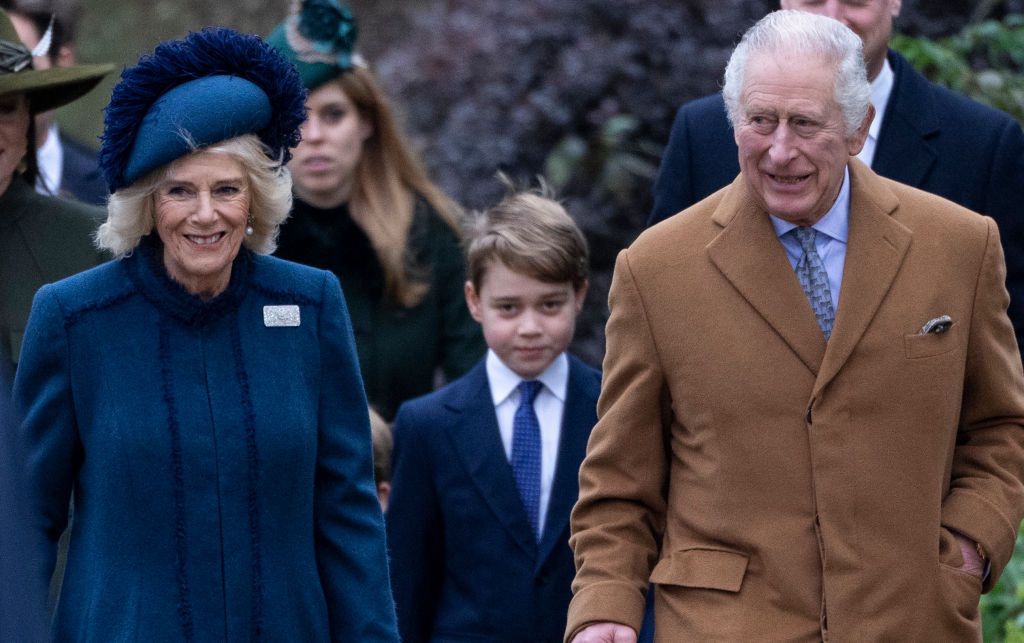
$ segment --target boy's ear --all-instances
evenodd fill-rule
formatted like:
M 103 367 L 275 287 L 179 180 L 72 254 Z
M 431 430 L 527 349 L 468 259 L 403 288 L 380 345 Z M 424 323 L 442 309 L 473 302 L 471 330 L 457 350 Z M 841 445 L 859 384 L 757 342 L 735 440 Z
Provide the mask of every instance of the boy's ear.
M 464 289 L 466 303 L 471 315 L 478 323 L 482 323 L 482 309 L 479 296 L 472 282 L 468 280 L 465 282 Z
M 575 310 L 578 315 L 581 312 L 589 286 L 589 280 L 585 280 L 581 286 L 575 290 L 574 295 Z

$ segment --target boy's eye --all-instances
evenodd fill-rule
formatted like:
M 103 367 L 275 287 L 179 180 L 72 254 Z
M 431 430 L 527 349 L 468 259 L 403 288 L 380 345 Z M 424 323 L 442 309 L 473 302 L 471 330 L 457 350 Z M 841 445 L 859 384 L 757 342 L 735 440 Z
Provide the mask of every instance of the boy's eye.
M 542 302 L 541 307 L 543 311 L 548 312 L 556 312 L 562 309 L 564 305 L 564 300 L 550 300 Z

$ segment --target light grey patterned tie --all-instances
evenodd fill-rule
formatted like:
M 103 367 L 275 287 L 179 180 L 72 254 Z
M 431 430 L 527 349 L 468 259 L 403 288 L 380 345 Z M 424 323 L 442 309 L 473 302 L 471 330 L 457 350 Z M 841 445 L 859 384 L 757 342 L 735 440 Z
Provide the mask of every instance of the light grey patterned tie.
M 831 334 L 835 316 L 827 273 L 822 260 L 817 251 L 815 244 L 816 231 L 810 227 L 796 227 L 792 232 L 803 250 L 803 254 L 797 264 L 795 271 L 798 279 L 808 299 L 817 321 L 827 341 Z

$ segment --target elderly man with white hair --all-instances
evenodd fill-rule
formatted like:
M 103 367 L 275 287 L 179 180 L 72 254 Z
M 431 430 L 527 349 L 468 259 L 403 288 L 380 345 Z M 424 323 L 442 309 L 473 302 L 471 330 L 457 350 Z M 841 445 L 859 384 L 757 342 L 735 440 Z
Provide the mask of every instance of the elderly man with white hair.
M 779 11 L 765 17 L 747 32 L 729 60 L 723 92 L 738 147 L 741 173 L 731 185 L 640 236 L 618 259 L 612 287 L 599 418 L 580 475 L 580 498 L 571 518 L 577 573 L 565 640 L 580 643 L 634 641 L 649 582 L 655 586 L 656 641 L 763 640 L 980 640 L 979 594 L 993 586 L 1011 556 L 1024 505 L 1024 375 L 1007 310 L 1004 261 L 995 222 L 935 196 L 878 176 L 855 157 L 864 144 L 873 112 L 860 38 L 840 22 L 803 12 Z

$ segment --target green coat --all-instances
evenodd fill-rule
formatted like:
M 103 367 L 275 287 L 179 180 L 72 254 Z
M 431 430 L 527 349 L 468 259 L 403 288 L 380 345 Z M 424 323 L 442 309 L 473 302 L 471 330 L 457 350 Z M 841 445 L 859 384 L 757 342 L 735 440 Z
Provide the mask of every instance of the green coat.
M 328 210 L 317 209 L 296 198 L 292 216 L 282 228 L 277 256 L 331 271 L 340 279 L 354 330 L 361 370 L 369 402 L 389 421 L 403 401 L 428 393 L 434 388 L 436 372 L 440 369 L 449 382 L 470 369 L 484 353 L 485 345 L 478 325 L 469 315 L 464 298 L 465 271 L 463 257 L 455 233 L 423 199 L 418 200 L 409 234 L 407 258 L 431 286 L 420 305 L 405 309 L 385 298 L 383 272 L 366 235 L 352 220 L 346 205 Z
M 15 176 L 7 190 L 0 197 L 0 361 L 16 367 L 26 323 L 34 295 L 41 286 L 97 265 L 108 258 L 93 246 L 92 235 L 104 217 L 103 209 L 60 198 L 39 195 L 21 177 Z

